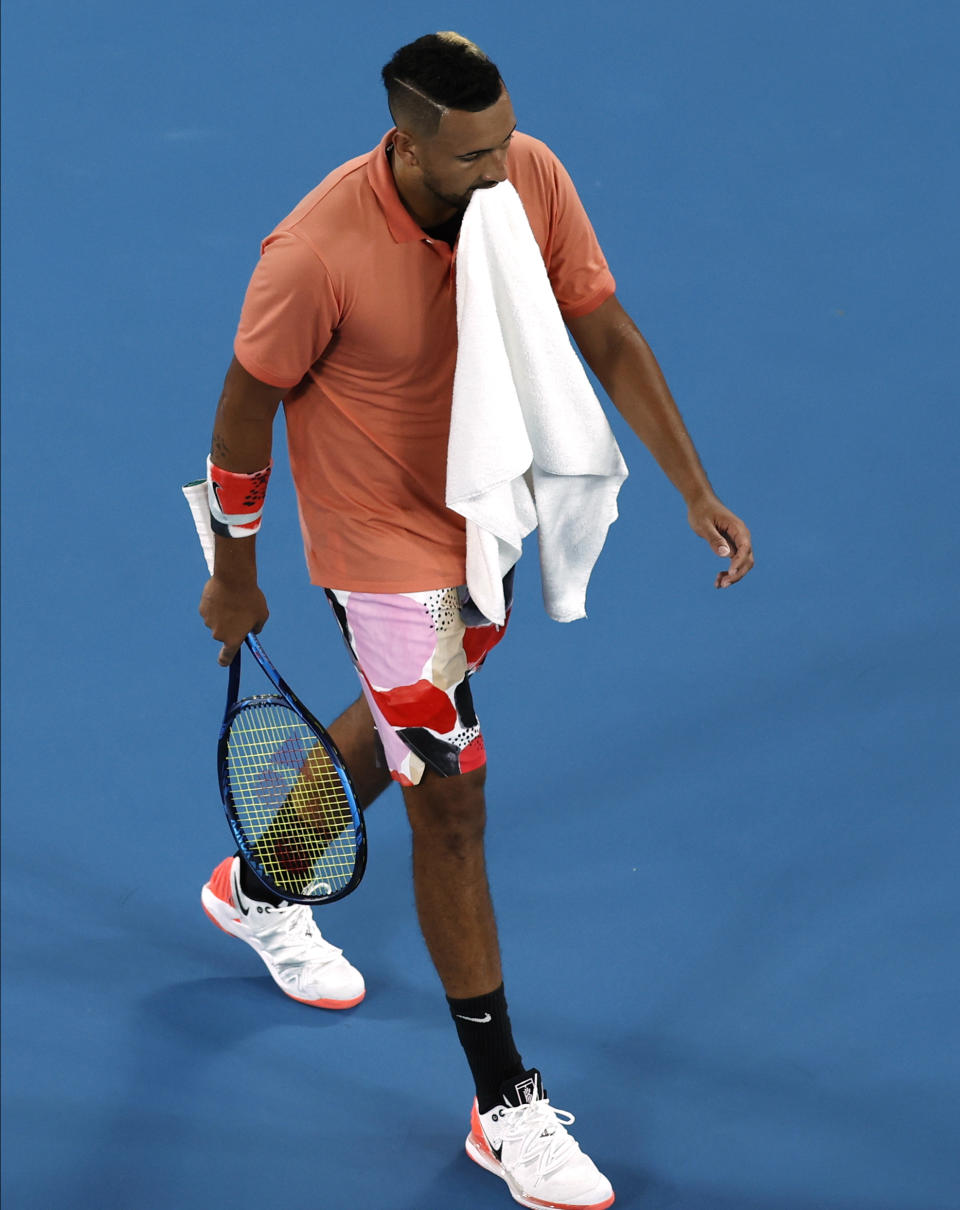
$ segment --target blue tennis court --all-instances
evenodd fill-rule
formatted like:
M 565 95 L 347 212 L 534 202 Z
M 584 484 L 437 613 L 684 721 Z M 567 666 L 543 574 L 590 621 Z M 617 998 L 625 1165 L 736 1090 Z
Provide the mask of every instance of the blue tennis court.
M 229 850 L 213 759 L 226 679 L 195 610 L 205 571 L 179 484 L 202 473 L 215 405 L 258 242 L 330 168 L 375 146 L 389 124 L 378 70 L 398 46 L 427 31 L 454 28 L 476 40 L 501 67 L 523 129 L 545 140 L 567 164 L 601 239 L 623 302 L 655 349 L 720 497 L 752 526 L 758 567 L 732 592 L 712 590 L 717 561 L 687 529 L 682 502 L 616 416 L 612 423 L 632 473 L 588 594 L 589 620 L 559 627 L 542 610 L 534 541 L 528 540 L 510 632 L 473 685 L 490 755 L 488 852 L 515 1036 L 627 1210 L 959 1210 L 960 964 L 958 957 L 958 428 L 956 56 L 960 9 L 937 1 L 601 3 L 351 5 L 15 0 L 4 7 L 3 422 L 3 1188 L 12 1210 L 199 1210 L 213 1204 L 363 1210 L 478 1210 L 511 1204 L 506 1189 L 464 1157 L 471 1079 L 414 918 L 408 827 L 396 789 L 369 811 L 370 861 L 364 885 L 319 920 L 367 977 L 367 1000 L 345 1014 L 312 1010 L 281 996 L 254 955 L 213 929 L 199 906 L 200 887 Z M 271 657 L 320 717 L 333 717 L 357 685 L 325 601 L 308 583 L 281 439 L 260 555 Z

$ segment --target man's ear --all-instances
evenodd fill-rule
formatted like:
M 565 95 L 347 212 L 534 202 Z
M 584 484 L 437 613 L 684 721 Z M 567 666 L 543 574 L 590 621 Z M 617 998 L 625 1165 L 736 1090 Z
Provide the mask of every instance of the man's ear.
M 418 166 L 419 162 L 416 152 L 416 138 L 408 132 L 398 129 L 395 134 L 393 140 L 394 152 L 406 165 L 411 167 Z

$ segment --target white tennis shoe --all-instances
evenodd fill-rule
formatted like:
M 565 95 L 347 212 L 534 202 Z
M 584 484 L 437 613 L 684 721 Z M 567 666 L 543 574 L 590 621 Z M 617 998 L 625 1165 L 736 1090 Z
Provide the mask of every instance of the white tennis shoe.
M 225 932 L 246 942 L 259 954 L 279 988 L 291 998 L 310 1005 L 330 1009 L 344 1009 L 356 1005 L 365 997 L 364 977 L 343 957 L 342 950 L 323 939 L 309 905 L 285 903 L 275 906 L 247 898 L 240 886 L 240 858 L 227 857 L 215 868 L 201 895 L 202 905 L 209 918 Z
M 505 1085 L 500 1092 L 504 1103 L 481 1115 L 475 1099 L 471 1117 L 471 1131 L 466 1140 L 466 1151 L 470 1158 L 505 1181 L 515 1202 L 534 1210 L 603 1210 L 613 1204 L 615 1197 L 611 1184 L 565 1129 L 575 1121 L 573 1114 L 552 1107 L 543 1090 L 539 1071 L 532 1069 Z

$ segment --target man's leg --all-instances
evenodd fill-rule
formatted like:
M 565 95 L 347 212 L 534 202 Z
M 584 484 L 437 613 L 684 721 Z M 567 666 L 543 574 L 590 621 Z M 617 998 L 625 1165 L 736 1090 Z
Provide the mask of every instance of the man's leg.
M 483 838 L 485 818 L 484 767 L 458 776 L 443 777 L 428 769 L 419 785 L 403 788 L 413 835 L 413 870 L 417 911 L 424 938 L 445 990 L 458 1033 L 475 1080 L 477 1096 L 466 1146 L 471 1159 L 508 1182 L 515 1201 L 525 1206 L 564 1206 L 571 1210 L 604 1210 L 615 1200 L 611 1185 L 566 1131 L 563 1118 L 559 1118 L 546 1099 L 538 1070 L 525 1070 L 513 1041 L 503 990 L 497 932 L 486 873 Z
M 499 1103 L 503 1084 L 522 1075 L 524 1066 L 513 1039 L 504 993 L 497 930 L 486 872 L 484 848 L 485 806 L 484 792 L 485 766 L 458 776 L 443 777 L 428 768 L 418 785 L 403 788 L 413 836 L 413 875 L 417 912 L 424 939 L 447 996 L 449 1007 L 475 1083 L 478 1102 L 484 1112 Z
M 359 805 L 363 810 L 392 784 L 392 778 L 382 754 L 382 749 L 368 704 L 362 693 L 327 729 L 342 756 L 357 794 Z
M 484 794 L 485 766 L 455 777 L 442 777 L 428 768 L 419 784 L 403 791 L 413 835 L 413 879 L 419 923 L 429 952 L 448 998 L 464 998 L 487 994 L 502 983 L 499 945 L 486 872 L 484 849 L 485 805 Z
M 498 938 L 485 865 L 484 747 L 467 679 L 504 632 L 465 607 L 459 590 L 392 595 L 327 593 L 371 700 L 389 765 L 402 787 L 413 839 L 413 875 L 417 914 L 426 944 L 447 996 L 448 1005 L 477 1087 L 466 1151 L 474 1161 L 508 1181 L 514 1200 L 525 1206 L 565 1205 L 570 1210 L 603 1210 L 614 1201 L 611 1186 L 565 1131 L 566 1114 L 559 1118 L 546 1099 L 537 1069 L 525 1070 L 513 1040 L 504 992 Z M 367 753 L 371 728 L 359 702 L 336 723 L 343 731 L 334 737 L 346 756 L 349 743 Z M 375 777 L 370 790 L 383 788 Z

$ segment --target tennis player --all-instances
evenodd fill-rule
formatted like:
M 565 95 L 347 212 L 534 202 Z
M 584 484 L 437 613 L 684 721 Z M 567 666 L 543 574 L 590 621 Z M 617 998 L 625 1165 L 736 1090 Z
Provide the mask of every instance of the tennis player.
M 227 666 L 248 631 L 262 628 L 269 613 L 257 580 L 255 546 L 271 459 L 272 427 L 281 400 L 310 578 L 325 594 L 360 678 L 362 694 L 329 728 L 351 771 L 362 805 L 367 806 L 394 780 L 401 785 L 413 837 L 413 876 L 418 919 L 475 1083 L 467 1151 L 471 1158 L 506 1181 L 515 1200 L 523 1206 L 599 1210 L 615 1200 L 611 1185 L 566 1129 L 574 1118 L 550 1103 L 538 1070 L 523 1060 L 512 1035 L 484 857 L 484 744 L 469 680 L 505 633 L 481 615 L 465 590 L 465 521 L 445 507 L 445 467 L 456 353 L 455 252 L 460 222 L 472 194 L 509 179 L 520 195 L 568 331 L 616 406 L 684 499 L 691 528 L 727 563 L 715 578 L 720 589 L 736 584 L 753 566 L 749 529 L 715 495 L 651 350 L 617 299 L 612 276 L 573 184 L 559 160 L 542 142 L 519 132 L 510 96 L 491 59 L 460 35 L 439 32 L 400 48 L 382 72 L 394 126 L 373 150 L 335 169 L 266 238 L 248 289 L 215 421 L 209 467 L 218 502 L 215 572 L 203 591 L 200 611 Z M 203 905 L 217 925 L 255 948 L 283 992 L 310 1005 L 337 1010 L 357 1005 L 365 995 L 362 976 L 318 930 L 309 908 L 269 898 L 239 856 L 220 863 L 203 889 Z

